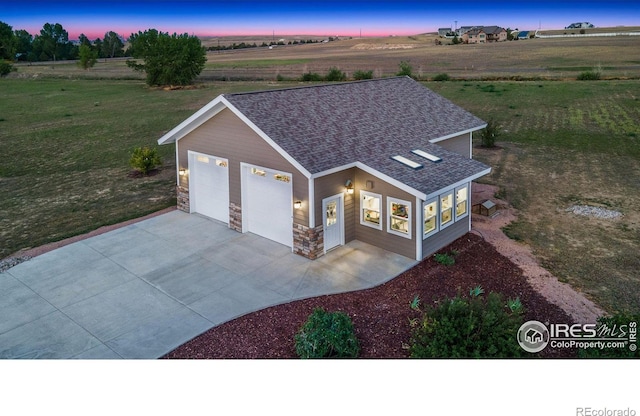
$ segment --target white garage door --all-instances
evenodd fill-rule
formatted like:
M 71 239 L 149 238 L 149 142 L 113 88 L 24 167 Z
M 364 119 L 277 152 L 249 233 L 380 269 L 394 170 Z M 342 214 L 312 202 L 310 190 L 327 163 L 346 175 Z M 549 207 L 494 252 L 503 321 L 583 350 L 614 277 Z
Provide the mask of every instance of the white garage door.
M 228 160 L 226 159 L 189 151 L 189 178 L 190 206 L 191 212 L 196 212 L 228 224 L 229 221 L 229 183 Z
M 292 174 L 270 170 L 261 167 L 244 165 L 242 172 L 244 188 L 242 194 L 242 199 L 243 226 L 245 230 L 291 247 L 293 243 L 292 220 Z

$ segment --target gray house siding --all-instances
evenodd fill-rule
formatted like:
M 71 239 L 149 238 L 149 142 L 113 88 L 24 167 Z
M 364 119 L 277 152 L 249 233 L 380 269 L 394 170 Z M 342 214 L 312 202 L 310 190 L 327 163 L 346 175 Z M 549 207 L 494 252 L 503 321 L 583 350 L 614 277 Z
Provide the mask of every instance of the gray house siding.
M 387 205 L 387 197 L 395 198 L 408 201 L 410 206 L 411 228 L 415 230 L 416 212 L 415 203 L 416 199 L 413 195 L 401 190 L 385 181 L 360 169 L 356 169 L 355 182 L 355 213 L 354 217 L 355 229 L 355 238 L 359 240 L 398 254 L 411 258 L 416 258 L 416 235 L 413 231 L 411 239 L 389 233 L 387 227 L 387 218 L 388 214 Z M 381 208 L 381 215 L 382 229 L 380 230 L 360 224 L 360 191 L 362 190 L 382 195 Z
M 461 237 L 470 231 L 470 214 L 467 218 L 463 218 L 443 230 L 440 231 L 423 240 L 422 252 L 423 259 L 428 257 L 457 239 Z
M 466 133 L 449 139 L 435 142 L 438 145 L 446 149 L 447 150 L 455 152 L 466 157 L 471 158 L 471 142 L 470 133 Z
M 188 154 L 189 150 L 229 159 L 229 186 L 230 192 L 229 199 L 230 203 L 241 206 L 241 162 L 281 171 L 292 174 L 293 200 L 308 201 L 308 179 L 241 120 L 231 110 L 225 109 L 178 141 L 178 169 L 188 169 Z M 308 210 L 294 210 L 294 222 L 308 227 Z M 183 176 L 180 180 L 180 186 L 188 188 L 188 177 Z

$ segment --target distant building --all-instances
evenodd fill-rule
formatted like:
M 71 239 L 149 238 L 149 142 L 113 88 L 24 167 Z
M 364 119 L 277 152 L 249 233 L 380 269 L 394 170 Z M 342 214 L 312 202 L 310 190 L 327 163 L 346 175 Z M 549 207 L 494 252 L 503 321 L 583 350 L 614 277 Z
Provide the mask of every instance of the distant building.
M 439 28 L 438 31 L 438 35 L 441 37 L 447 37 L 451 36 L 451 38 L 454 34 L 453 30 L 450 28 Z
M 588 22 L 580 22 L 576 23 L 573 23 L 566 27 L 564 28 L 567 29 L 579 29 L 590 28 L 594 28 L 594 25 Z
M 477 26 L 466 31 L 461 35 L 463 43 L 474 44 L 481 43 L 498 42 L 507 41 L 507 30 L 498 26 Z

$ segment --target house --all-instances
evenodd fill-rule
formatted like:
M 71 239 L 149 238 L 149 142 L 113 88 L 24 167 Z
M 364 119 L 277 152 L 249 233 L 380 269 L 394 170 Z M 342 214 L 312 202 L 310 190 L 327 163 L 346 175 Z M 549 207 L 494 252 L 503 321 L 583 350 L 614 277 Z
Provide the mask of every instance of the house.
M 468 44 L 487 43 L 487 34 L 482 27 L 476 27 L 465 32 L 462 36 L 462 42 Z
M 452 29 L 450 28 L 439 28 L 438 31 L 438 35 L 441 37 L 453 37 L 454 35 L 454 33 Z
M 479 43 L 498 42 L 507 41 L 508 37 L 506 29 L 498 26 L 478 26 L 466 31 L 462 36 L 463 43 L 475 44 Z
M 159 139 L 158 144 L 175 143 L 178 208 L 187 212 L 199 213 L 222 222 L 238 232 L 251 232 L 290 247 L 293 252 L 312 259 L 318 258 L 331 249 L 353 240 L 359 240 L 419 261 L 468 232 L 471 226 L 470 203 L 472 181 L 491 172 L 489 167 L 471 158 L 471 133 L 486 126 L 485 122 L 408 77 L 390 78 L 263 91 L 220 95 Z
M 485 26 L 481 29 L 486 33 L 487 37 L 487 42 L 500 42 L 507 41 L 508 37 L 508 33 L 504 28 L 497 26 Z

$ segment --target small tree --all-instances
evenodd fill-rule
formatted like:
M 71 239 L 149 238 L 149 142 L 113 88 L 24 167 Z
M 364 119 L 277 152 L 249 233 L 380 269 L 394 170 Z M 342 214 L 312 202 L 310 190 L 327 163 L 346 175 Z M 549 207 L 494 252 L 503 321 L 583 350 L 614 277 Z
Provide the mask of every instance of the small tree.
M 331 67 L 326 77 L 327 82 L 328 81 L 345 81 L 346 79 L 346 74 L 336 67 Z
M 487 122 L 487 126 L 482 130 L 480 134 L 481 138 L 481 147 L 491 148 L 495 146 L 496 139 L 500 136 L 501 132 L 501 128 L 499 124 L 493 119 L 492 119 Z
M 404 76 L 413 77 L 412 71 L 413 69 L 409 62 L 407 61 L 401 61 L 399 65 L 400 69 L 400 70 L 397 74 L 397 76 Z
M 151 171 L 162 164 L 161 159 L 156 149 L 147 147 L 137 147 L 134 151 L 130 159 L 130 164 L 133 168 L 141 173 L 141 174 L 146 175 Z
M 0 60 L 0 77 L 3 77 L 16 70 L 14 66 L 9 62 L 4 60 Z
M 78 66 L 85 70 L 86 70 L 94 66 L 97 61 L 98 55 L 98 51 L 93 49 L 92 47 L 86 44 L 82 44 L 79 48 L 79 57 Z

